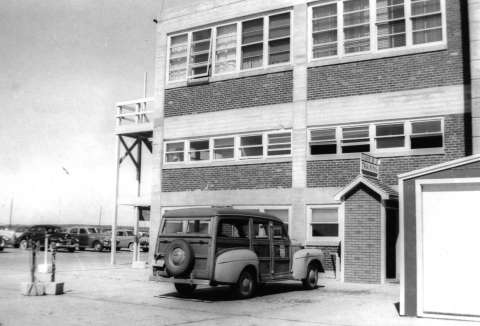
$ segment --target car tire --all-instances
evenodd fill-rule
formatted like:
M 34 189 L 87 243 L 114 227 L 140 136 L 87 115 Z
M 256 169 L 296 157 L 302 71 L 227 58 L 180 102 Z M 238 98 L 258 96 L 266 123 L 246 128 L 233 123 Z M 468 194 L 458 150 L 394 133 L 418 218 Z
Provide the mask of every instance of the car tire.
M 28 248 L 28 241 L 24 239 L 25 240 L 21 240 L 19 243 L 19 248 L 23 250 L 29 249 Z
M 85 251 L 86 248 L 84 247 L 79 247 L 79 249 L 78 247 L 79 251 Z
M 194 284 L 192 284 L 174 283 L 176 290 L 180 295 L 184 296 L 188 296 L 192 294 L 195 290 L 196 289 L 196 285 Z
M 304 289 L 308 290 L 312 290 L 316 288 L 318 280 L 318 274 L 319 270 L 317 266 L 314 264 L 309 264 L 308 268 L 307 269 L 307 274 L 305 279 L 302 279 L 302 284 Z
M 128 250 L 133 252 L 134 250 L 134 243 L 129 243 L 128 248 Z
M 68 251 L 71 253 L 75 252 L 76 248 L 74 247 L 70 247 L 69 246 Z
M 104 248 L 102 243 L 97 241 L 97 243 L 96 241 L 93 245 L 93 249 L 98 252 L 101 252 Z
M 192 249 L 188 242 L 184 240 L 180 239 L 174 239 L 169 245 L 166 250 L 165 259 L 165 263 L 167 271 L 170 275 L 175 276 L 181 276 L 189 273 L 193 266 L 194 258 L 194 254 Z
M 257 285 L 255 274 L 251 269 L 244 269 L 240 275 L 236 285 L 234 288 L 236 297 L 240 299 L 245 299 L 253 297 L 256 291 Z

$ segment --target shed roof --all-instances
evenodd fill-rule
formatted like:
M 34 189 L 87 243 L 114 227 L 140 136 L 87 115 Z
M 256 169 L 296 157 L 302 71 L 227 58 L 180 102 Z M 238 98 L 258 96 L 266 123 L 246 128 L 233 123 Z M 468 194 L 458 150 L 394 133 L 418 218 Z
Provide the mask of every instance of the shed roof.
M 406 173 L 398 175 L 399 180 L 409 179 L 440 171 L 473 163 L 480 161 L 480 153 L 475 155 L 467 156 L 462 158 L 446 162 L 420 169 L 416 170 Z

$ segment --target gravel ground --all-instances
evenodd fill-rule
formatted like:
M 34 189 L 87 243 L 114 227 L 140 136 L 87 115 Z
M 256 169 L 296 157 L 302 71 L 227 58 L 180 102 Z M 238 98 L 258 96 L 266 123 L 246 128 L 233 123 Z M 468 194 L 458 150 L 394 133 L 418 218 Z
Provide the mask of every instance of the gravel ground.
M 157 325 L 276 325 L 329 325 L 336 326 L 359 325 L 400 325 L 467 326 L 480 324 L 469 322 L 399 317 L 395 305 L 398 301 L 399 289 L 398 284 L 375 285 L 343 284 L 331 279 L 321 279 L 319 287 L 312 291 L 303 291 L 300 282 L 287 282 L 267 285 L 254 298 L 247 300 L 235 300 L 227 287 L 201 287 L 188 299 L 179 297 L 171 284 L 148 282 L 149 269 L 137 270 L 130 268 L 131 253 L 125 251 L 117 254 L 117 266 L 109 265 L 109 253 L 84 252 L 68 253 L 59 253 L 57 280 L 65 282 L 66 294 L 58 296 L 27 297 L 20 295 L 19 284 L 28 280 L 28 253 L 17 249 L 7 248 L 0 255 L 0 326 L 21 325 Z M 39 279 L 47 279 L 50 275 L 39 275 Z

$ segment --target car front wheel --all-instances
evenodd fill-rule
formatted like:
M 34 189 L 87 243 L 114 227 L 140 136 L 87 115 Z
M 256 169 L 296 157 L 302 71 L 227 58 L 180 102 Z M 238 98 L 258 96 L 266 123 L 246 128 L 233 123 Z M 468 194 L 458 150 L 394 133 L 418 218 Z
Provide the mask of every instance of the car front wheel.
M 243 299 L 249 298 L 253 296 L 255 294 L 256 288 L 256 281 L 254 273 L 253 274 L 251 270 L 247 269 L 240 274 L 239 278 L 235 287 L 235 293 L 238 298 Z
M 196 288 L 196 285 L 194 284 L 190 284 L 174 283 L 175 287 L 178 293 L 184 296 L 187 296 L 192 294 Z
M 19 244 L 19 248 L 23 250 L 29 249 L 28 248 L 28 241 L 26 240 L 21 240 Z
M 96 242 L 94 245 L 94 250 L 98 252 L 101 252 L 103 250 L 103 246 L 100 242 Z
M 315 264 L 311 264 L 308 266 L 306 278 L 302 280 L 302 282 L 304 289 L 308 290 L 312 290 L 313 289 L 317 286 L 318 278 L 318 268 Z

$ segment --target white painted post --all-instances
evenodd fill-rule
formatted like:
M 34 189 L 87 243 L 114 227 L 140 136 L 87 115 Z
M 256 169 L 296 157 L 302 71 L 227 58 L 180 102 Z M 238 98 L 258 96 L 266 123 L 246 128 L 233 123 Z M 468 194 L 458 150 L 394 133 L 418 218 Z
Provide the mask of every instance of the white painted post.
M 117 137 L 117 142 L 115 158 L 116 162 L 116 176 L 115 176 L 114 209 L 112 223 L 111 247 L 111 264 L 114 265 L 116 260 L 115 258 L 116 252 L 116 231 L 118 212 L 118 206 L 119 184 L 119 175 L 120 163 L 119 159 L 120 149 L 120 140 L 118 135 Z

